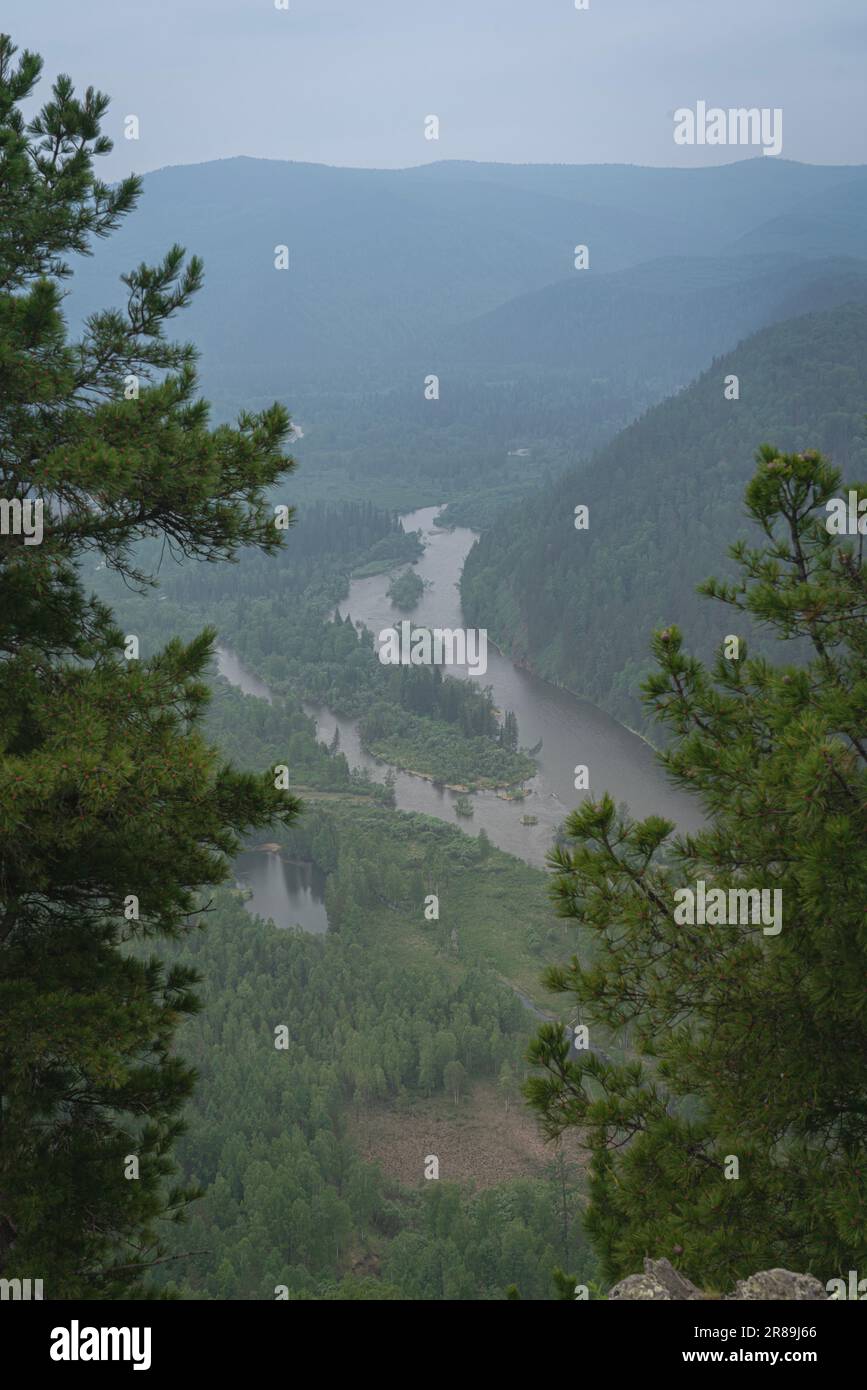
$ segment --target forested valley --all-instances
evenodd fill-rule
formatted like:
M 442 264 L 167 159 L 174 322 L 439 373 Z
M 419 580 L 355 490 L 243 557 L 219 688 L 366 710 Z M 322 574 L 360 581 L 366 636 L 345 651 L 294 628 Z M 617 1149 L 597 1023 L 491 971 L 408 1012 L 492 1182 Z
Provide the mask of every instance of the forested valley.
M 704 168 L 444 159 L 376 169 L 244 156 L 221 158 L 97 176 L 111 150 L 107 96 L 60 73 L 36 108 L 43 59 L 0 36 L 0 1296 L 38 1279 L 52 1301 L 598 1301 L 654 1257 L 711 1303 L 758 1269 L 829 1282 L 867 1261 L 867 997 L 864 990 L 867 859 L 867 488 L 867 167 L 754 156 Z M 431 632 L 475 636 L 478 659 L 395 656 L 382 633 Z M 850 529 L 831 531 L 824 514 L 844 496 Z
M 250 553 L 223 570 L 161 561 L 158 590 L 139 597 L 101 568 L 91 575 L 129 633 L 138 635 L 144 660 L 172 635 L 191 636 L 208 623 L 274 691 L 273 703 L 238 692 L 214 673 L 204 732 L 239 767 L 288 766 L 306 805 L 294 829 L 256 834 L 284 859 L 315 864 L 324 874 L 329 930 L 325 939 L 249 917 L 243 886 L 221 889 L 200 918 L 202 927 L 164 957 L 201 975 L 202 1011 L 184 1027 L 177 1046 L 199 1075 L 179 1153 L 184 1179 L 205 1192 L 168 1246 L 182 1261 L 162 1266 L 157 1286 L 182 1298 L 264 1298 L 283 1288 L 289 1298 L 502 1298 L 512 1284 L 531 1300 L 556 1297 L 555 1269 L 593 1281 L 594 1257 L 579 1231 L 584 1171 L 576 1145 L 548 1150 L 535 1138 L 520 1095 L 533 1021 L 515 986 L 554 1016 L 557 1002 L 539 983 L 542 962 L 567 959 L 576 935 L 557 923 L 546 902 L 544 875 L 455 827 L 393 810 L 389 785 L 350 768 L 341 749 L 320 742 L 302 699 L 361 716 L 360 727 L 387 762 L 430 759 L 437 776 L 483 783 L 486 772 L 531 775 L 533 760 L 516 752 L 517 725 L 495 717 L 489 694 L 432 668 L 385 668 L 375 657 L 372 634 L 331 616 L 352 575 L 403 565 L 420 553 L 418 538 L 403 532 L 390 512 L 358 504 L 313 504 L 290 530 L 291 542 L 273 561 Z M 441 1161 L 438 1182 L 424 1181 L 428 1154 Z M 440 920 L 426 920 L 424 903 L 434 893 Z M 155 549 L 144 546 L 139 561 L 159 563 Z M 277 1047 L 275 1029 L 289 1026 L 287 1045 Z M 396 1159 L 386 1137 L 399 1132 Z M 478 1173 L 480 1154 L 491 1172 Z

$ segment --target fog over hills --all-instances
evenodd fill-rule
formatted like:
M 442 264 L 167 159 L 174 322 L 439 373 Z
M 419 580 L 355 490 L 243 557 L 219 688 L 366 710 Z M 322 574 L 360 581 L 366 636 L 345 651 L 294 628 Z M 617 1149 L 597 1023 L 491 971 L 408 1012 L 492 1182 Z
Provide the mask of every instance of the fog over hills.
M 147 176 L 141 205 L 93 259 L 79 263 L 66 307 L 73 323 L 94 304 L 123 303 L 119 275 L 142 260 L 155 260 L 177 239 L 205 259 L 205 286 L 181 324 L 200 351 L 201 380 L 218 419 L 280 398 L 301 424 L 299 496 L 373 496 L 389 504 L 463 500 L 463 519 L 482 525 L 500 505 L 592 452 L 647 407 L 693 379 L 718 354 L 769 323 L 864 297 L 863 212 L 867 173 L 862 167 L 813 166 L 758 157 L 710 169 L 653 169 L 636 166 L 518 165 L 445 161 L 401 170 L 354 169 L 246 158 L 167 168 Z M 588 247 L 589 270 L 574 269 L 575 247 Z M 425 381 L 438 377 L 438 400 L 425 399 Z M 280 246 L 287 247 L 288 270 L 274 269 Z M 779 244 L 767 251 L 768 226 Z
M 622 271 L 588 276 L 576 275 L 513 300 L 451 333 L 440 345 L 446 361 L 468 367 L 548 368 L 600 373 L 642 372 L 663 390 L 684 384 L 718 352 L 755 329 L 798 312 L 802 305 L 828 307 L 867 294 L 867 262 L 854 259 L 808 260 L 790 255 L 731 258 L 660 258 Z
M 184 323 L 201 347 L 206 381 L 227 386 L 227 377 L 248 374 L 263 394 L 291 386 L 294 395 L 309 382 L 339 387 L 358 381 L 386 386 L 409 348 L 423 350 L 439 331 L 454 329 L 523 295 L 578 275 L 571 267 L 576 244 L 590 247 L 590 276 L 672 257 L 720 255 L 733 251 L 757 254 L 748 237 L 774 218 L 788 219 L 793 205 L 804 215 L 837 192 L 840 226 L 856 226 L 867 184 L 865 171 L 804 165 L 758 158 L 715 169 L 657 170 L 626 166 L 518 166 L 443 162 L 399 171 L 362 170 L 241 158 L 163 170 L 147 176 L 141 206 L 93 260 L 80 267 L 69 304 L 72 314 L 97 298 L 117 298 L 119 273 L 178 239 L 205 258 L 206 288 Z M 847 231 L 842 245 L 789 231 L 787 250 L 804 259 L 861 252 L 860 242 Z M 273 268 L 276 245 L 289 247 L 290 271 L 278 275 Z M 225 342 L 235 345 L 227 361 Z

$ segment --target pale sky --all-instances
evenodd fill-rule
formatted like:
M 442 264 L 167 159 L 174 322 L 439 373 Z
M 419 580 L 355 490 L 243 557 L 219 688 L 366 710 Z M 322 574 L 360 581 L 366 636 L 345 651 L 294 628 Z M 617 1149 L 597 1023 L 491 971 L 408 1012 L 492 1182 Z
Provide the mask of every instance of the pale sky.
M 362 167 L 401 167 L 441 159 L 576 163 L 625 163 L 683 166 L 744 158 L 744 149 L 674 146 L 672 111 L 704 99 L 709 105 L 783 108 L 783 158 L 830 164 L 867 162 L 867 3 L 863 0 L 589 0 L 589 10 L 577 11 L 574 0 L 289 0 L 289 11 L 263 0 L 3 0 L 1 24 L 17 44 L 43 54 L 47 79 L 66 70 L 78 86 L 96 85 L 114 98 L 106 132 L 116 140 L 115 153 L 100 165 L 104 177 L 243 154 Z M 123 139 L 123 117 L 139 116 L 140 140 Z M 440 140 L 424 139 L 425 116 L 439 116 Z

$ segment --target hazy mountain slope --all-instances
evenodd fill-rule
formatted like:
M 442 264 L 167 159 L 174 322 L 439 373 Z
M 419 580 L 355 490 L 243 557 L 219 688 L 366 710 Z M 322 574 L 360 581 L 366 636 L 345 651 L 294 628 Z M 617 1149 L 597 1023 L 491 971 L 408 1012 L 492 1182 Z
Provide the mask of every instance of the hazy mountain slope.
M 425 179 L 420 171 L 351 170 L 235 158 L 205 165 L 167 169 L 148 176 L 139 208 L 94 260 L 81 265 L 73 287 L 70 311 L 116 296 L 119 273 L 144 258 L 153 259 L 176 239 L 205 258 L 207 286 L 185 321 L 202 348 L 205 376 L 219 387 L 227 380 L 272 393 L 312 378 L 337 383 L 387 379 L 408 348 L 441 326 L 482 312 L 526 289 L 540 287 L 568 272 L 576 241 L 593 240 L 601 265 L 615 267 L 646 258 L 647 248 L 662 250 L 673 232 L 669 220 L 635 207 L 628 220 L 617 210 L 581 205 L 541 190 L 534 195 L 499 184 Z M 274 247 L 281 244 L 289 247 L 290 267 L 285 273 L 274 270 Z
M 201 165 L 170 168 L 147 175 L 140 207 L 94 258 L 80 264 L 68 305 L 72 318 L 101 302 L 120 299 L 119 274 L 143 259 L 154 259 L 176 239 L 205 258 L 206 287 L 183 324 L 201 346 L 206 387 L 214 393 L 296 394 L 308 381 L 342 390 L 373 381 L 387 386 L 412 352 L 425 353 L 435 334 L 468 321 L 526 293 L 579 274 L 572 270 L 573 247 L 587 242 L 595 272 L 614 271 L 662 257 L 712 254 L 799 201 L 819 215 L 829 180 L 828 169 L 757 159 L 709 170 L 434 164 L 406 170 L 363 170 L 238 158 Z M 274 270 L 274 247 L 289 246 L 290 270 Z M 859 170 L 832 170 L 835 184 L 860 180 Z
M 684 628 L 689 644 L 704 654 L 732 628 L 732 615 L 694 594 L 696 585 L 710 574 L 727 572 L 726 546 L 750 530 L 742 508 L 742 490 L 752 473 L 754 449 L 764 441 L 786 449 L 815 446 L 827 451 L 848 477 L 867 477 L 867 307 L 857 305 L 783 322 L 756 334 L 715 363 L 692 386 L 652 409 L 583 465 L 499 518 L 469 555 L 461 586 L 467 622 L 487 627 L 491 637 L 541 674 L 597 701 L 635 724 L 643 718 L 636 696 L 652 628 L 674 621 Z M 740 376 L 741 400 L 725 401 L 722 381 L 731 372 Z M 590 506 L 590 531 L 574 530 L 574 507 L 581 502 Z
M 432 183 L 437 180 L 497 183 L 535 195 L 543 191 L 568 199 L 592 202 L 627 213 L 640 208 L 669 222 L 672 240 L 660 254 L 713 254 L 760 224 L 806 202 L 818 206 L 834 189 L 867 176 L 863 166 L 806 165 L 784 159 L 753 155 L 725 165 L 696 168 L 658 168 L 629 165 L 513 165 L 447 161 L 407 171 L 406 176 Z M 655 252 L 649 245 L 638 259 L 649 259 Z
M 200 347 L 202 382 L 219 418 L 281 398 L 303 427 L 298 495 L 375 497 L 384 504 L 409 506 L 451 498 L 468 500 L 476 520 L 489 517 L 492 502 L 517 496 L 547 472 L 560 471 L 607 440 L 639 412 L 694 376 L 713 355 L 777 316 L 821 308 L 860 294 L 858 260 L 822 267 L 821 257 L 721 254 L 739 238 L 796 202 L 820 215 L 827 191 L 860 183 L 864 170 L 820 168 L 758 158 L 712 169 L 673 170 L 615 166 L 516 166 L 443 162 L 402 170 L 362 170 L 239 158 L 148 174 L 140 206 L 113 238 L 77 267 L 66 308 L 72 321 L 97 306 L 123 302 L 119 275 L 142 260 L 155 261 L 175 239 L 205 258 L 205 288 L 176 328 Z M 573 248 L 582 241 L 591 247 L 591 271 L 572 269 Z M 441 377 L 440 399 L 426 402 L 423 382 L 430 373 Z M 289 247 L 289 271 L 274 270 L 275 246 Z
M 867 297 L 867 261 L 806 261 L 782 257 L 661 259 L 615 273 L 574 272 L 570 278 L 521 296 L 452 332 L 440 345 L 441 359 L 451 365 L 504 370 L 543 368 L 616 375 L 620 381 L 635 373 L 667 390 L 690 379 L 716 355 L 758 329 L 798 311 L 800 295 L 804 308 L 829 308 L 853 298 Z
M 865 252 L 865 229 L 867 225 L 867 180 L 863 175 L 826 190 L 818 201 L 811 199 L 798 199 L 782 213 L 761 223 L 739 237 L 728 249 L 730 253 L 751 255 L 760 252 L 773 255 L 790 254 L 802 255 L 863 256 Z

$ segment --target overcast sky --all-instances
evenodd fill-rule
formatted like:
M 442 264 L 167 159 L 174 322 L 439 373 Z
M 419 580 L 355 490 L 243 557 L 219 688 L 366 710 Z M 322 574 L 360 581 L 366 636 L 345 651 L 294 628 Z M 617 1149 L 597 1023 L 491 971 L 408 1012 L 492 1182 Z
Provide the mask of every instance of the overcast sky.
M 817 163 L 867 163 L 867 0 L 590 0 L 587 11 L 576 11 L 575 0 L 289 0 L 289 11 L 276 9 L 275 0 L 2 0 L 0 23 L 17 44 L 44 55 L 46 79 L 66 70 L 78 85 L 95 84 L 114 98 L 107 128 L 117 147 L 100 169 L 108 176 L 241 154 L 354 166 L 399 167 L 440 159 L 583 163 L 614 162 L 683 166 L 745 157 L 750 151 L 673 144 L 673 111 L 704 99 L 709 105 L 783 108 L 783 157 Z M 424 139 L 424 118 L 435 113 L 441 123 L 438 142 Z M 139 116 L 139 141 L 123 139 L 123 116 Z

